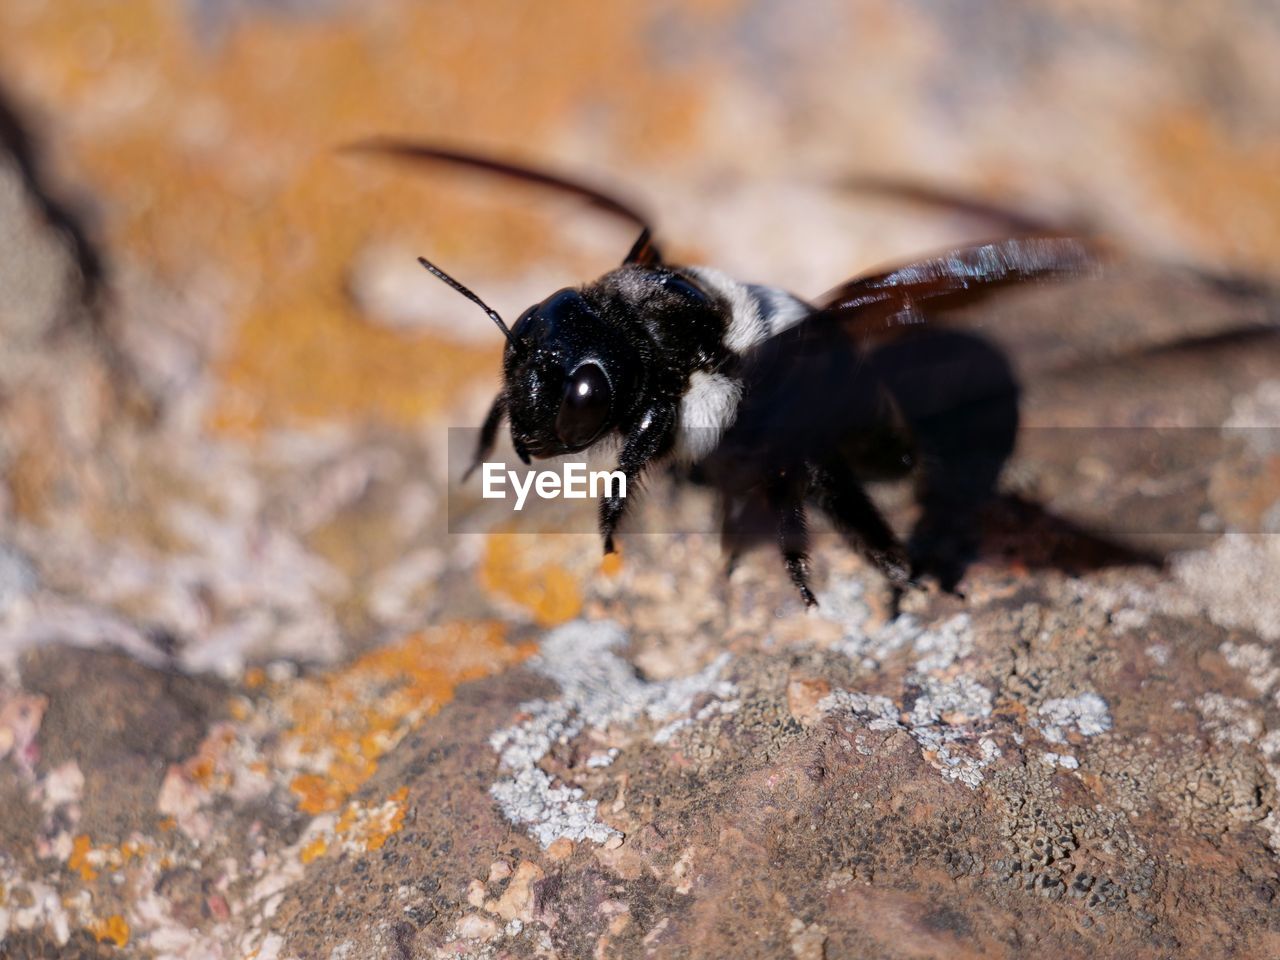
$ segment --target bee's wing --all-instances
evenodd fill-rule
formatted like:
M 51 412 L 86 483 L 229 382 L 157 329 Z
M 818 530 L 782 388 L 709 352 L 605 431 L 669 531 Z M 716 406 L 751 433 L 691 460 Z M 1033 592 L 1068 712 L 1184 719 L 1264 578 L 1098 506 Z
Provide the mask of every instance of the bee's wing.
M 627 221 L 640 229 L 641 234 L 623 263 L 655 264 L 661 261 L 658 249 L 652 241 L 649 219 L 634 206 L 605 191 L 589 186 L 574 178 L 545 170 L 439 145 L 388 138 L 375 138 L 344 146 L 346 151 L 375 153 L 415 161 L 439 162 L 483 171 L 511 179 L 533 184 L 585 200 L 598 209 Z
M 1274 335 L 1279 327 L 1275 312 L 1276 292 L 1270 285 L 1114 255 L 1097 243 L 1064 236 L 1038 236 L 985 243 L 854 278 L 817 300 L 819 312 L 835 317 L 864 351 L 950 332 L 967 332 L 987 339 L 1007 356 L 1019 378 L 1028 383 L 1035 379 L 1229 335 Z M 1038 290 L 1012 295 L 1014 288 L 1035 286 L 1037 281 L 1052 281 Z
M 1007 286 L 1031 281 L 1068 278 L 1088 273 L 1099 264 L 1099 253 L 1092 245 L 1079 239 L 1066 237 L 1022 237 L 970 246 L 889 269 L 856 277 L 824 295 L 817 303 L 822 312 L 841 317 L 850 333 L 862 343 L 874 343 L 892 339 L 932 321 L 942 310 L 965 306 Z
M 886 200 L 957 216 L 973 222 L 983 223 L 1003 236 L 1036 236 L 1087 235 L 1095 232 L 1095 226 L 1084 216 L 1076 215 L 1064 220 L 1045 218 L 1016 207 L 985 199 L 979 196 L 935 184 L 896 175 L 859 174 L 840 179 L 834 185 L 868 198 Z
M 820 298 L 811 316 L 756 346 L 742 361 L 743 397 L 737 419 L 723 441 L 724 453 L 738 463 L 793 463 L 859 436 L 881 441 L 894 415 L 888 403 L 914 418 L 935 415 L 993 395 L 1010 395 L 1014 378 L 998 347 L 972 335 L 972 323 L 950 324 L 948 314 L 1004 287 L 1028 281 L 1076 276 L 1087 272 L 1099 261 L 1096 253 L 1081 239 L 1034 237 L 986 243 L 855 278 Z M 909 335 L 912 343 L 896 343 Z

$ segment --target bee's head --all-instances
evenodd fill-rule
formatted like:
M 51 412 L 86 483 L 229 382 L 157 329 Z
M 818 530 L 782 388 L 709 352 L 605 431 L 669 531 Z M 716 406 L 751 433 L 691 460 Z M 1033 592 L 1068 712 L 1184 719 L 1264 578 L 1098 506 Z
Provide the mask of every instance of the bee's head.
M 526 464 L 530 457 L 550 457 L 584 450 L 617 426 L 623 414 L 621 398 L 633 396 L 637 366 L 634 349 L 616 327 L 606 323 L 597 309 L 578 290 L 563 289 L 526 311 L 512 329 L 477 295 L 421 256 L 422 267 L 482 308 L 508 340 L 504 355 L 505 411 L 510 422 L 514 449 Z
M 626 380 L 634 365 L 629 360 L 629 348 L 615 329 L 606 324 L 579 291 L 564 288 L 526 311 L 516 323 L 504 355 L 505 392 L 514 448 L 521 456 L 546 457 L 585 450 L 619 423 L 621 398 L 630 393 Z

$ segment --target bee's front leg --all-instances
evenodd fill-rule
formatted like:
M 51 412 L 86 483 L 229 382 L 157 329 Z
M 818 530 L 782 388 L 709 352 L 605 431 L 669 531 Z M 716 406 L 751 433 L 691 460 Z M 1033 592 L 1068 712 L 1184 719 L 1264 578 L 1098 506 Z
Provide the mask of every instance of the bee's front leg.
M 484 460 L 491 452 L 496 441 L 497 431 L 506 412 L 506 402 L 505 393 L 500 392 L 495 398 L 481 427 L 472 461 L 462 477 L 462 483 L 466 481 L 479 467 Z
M 674 408 L 662 406 L 652 408 L 642 415 L 638 424 L 627 436 L 619 457 L 618 469 L 626 479 L 626 489 L 631 490 L 646 466 L 670 451 L 673 445 L 676 416 Z M 615 552 L 614 535 L 626 509 L 626 497 L 611 487 L 609 493 L 601 499 L 599 509 L 599 527 L 606 555 Z

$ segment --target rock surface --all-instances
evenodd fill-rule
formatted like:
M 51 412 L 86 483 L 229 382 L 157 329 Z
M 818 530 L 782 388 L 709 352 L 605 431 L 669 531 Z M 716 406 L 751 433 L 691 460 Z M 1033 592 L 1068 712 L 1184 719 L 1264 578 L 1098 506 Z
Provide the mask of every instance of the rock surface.
M 1201 957 L 1280 956 L 1280 341 L 1271 269 L 1277 253 L 1275 19 L 1248 2 L 1172 16 L 1134 3 L 945 13 L 928 4 L 566 5 L 562 15 L 511 17 L 497 5 L 189 4 L 7 4 L 0 12 L 0 732 L 0 956 L 25 957 L 335 958 L 496 957 Z M 1133 250 L 1100 276 L 1003 298 L 979 318 L 1024 380 L 1024 431 L 963 599 L 917 591 L 894 621 L 875 574 L 826 534 L 816 545 L 820 608 L 806 615 L 767 550 L 725 578 L 713 537 L 648 531 L 706 523 L 706 497 L 654 482 L 618 563 L 601 565 L 595 538 L 492 525 L 449 464 L 447 427 L 475 424 L 493 387 L 498 345 L 452 330 L 476 319 L 445 299 L 424 310 L 398 264 L 424 248 L 478 275 L 504 312 L 609 262 L 627 241 L 580 210 L 492 191 L 329 159 L 334 142 L 386 130 L 442 131 L 643 183 L 680 253 L 811 293 L 875 261 L 989 231 L 965 217 L 856 206 L 824 177 L 901 170 L 1104 227 Z M 895 524 L 910 524 L 908 497 L 881 490 Z M 449 535 L 451 515 L 491 530 Z

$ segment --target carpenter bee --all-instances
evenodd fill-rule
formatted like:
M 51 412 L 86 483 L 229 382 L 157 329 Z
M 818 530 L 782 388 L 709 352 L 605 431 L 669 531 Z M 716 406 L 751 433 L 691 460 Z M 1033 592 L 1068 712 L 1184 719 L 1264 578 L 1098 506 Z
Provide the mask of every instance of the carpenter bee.
M 523 313 L 511 327 L 473 292 L 423 257 L 424 268 L 483 309 L 504 335 L 503 385 L 484 419 L 471 471 L 490 454 L 503 421 L 509 424 L 513 448 L 523 462 L 583 451 L 612 436 L 621 439 L 618 467 L 630 485 L 664 460 L 718 493 L 721 536 L 730 560 L 765 531 L 777 542 L 786 570 L 805 604 L 812 606 L 806 511 L 813 506 L 888 579 L 896 596 L 928 575 L 954 592 L 977 545 L 975 514 L 994 493 L 1001 468 L 1013 449 L 1018 425 L 1018 384 L 1001 351 L 976 335 L 931 324 L 935 309 L 954 306 L 1010 284 L 1074 275 L 1088 269 L 1094 256 L 1085 242 L 1061 236 L 1023 236 L 972 246 L 852 279 L 812 303 L 777 288 L 740 282 L 715 269 L 667 264 L 654 241 L 648 219 L 618 198 L 556 174 L 435 146 L 377 139 L 355 149 L 479 169 L 575 195 L 639 228 L 639 236 L 619 266 L 586 285 L 558 290 Z M 866 480 L 914 475 L 921 514 L 907 543 L 902 543 L 865 492 Z M 615 493 L 599 503 L 599 528 L 606 554 L 611 553 L 628 501 Z

